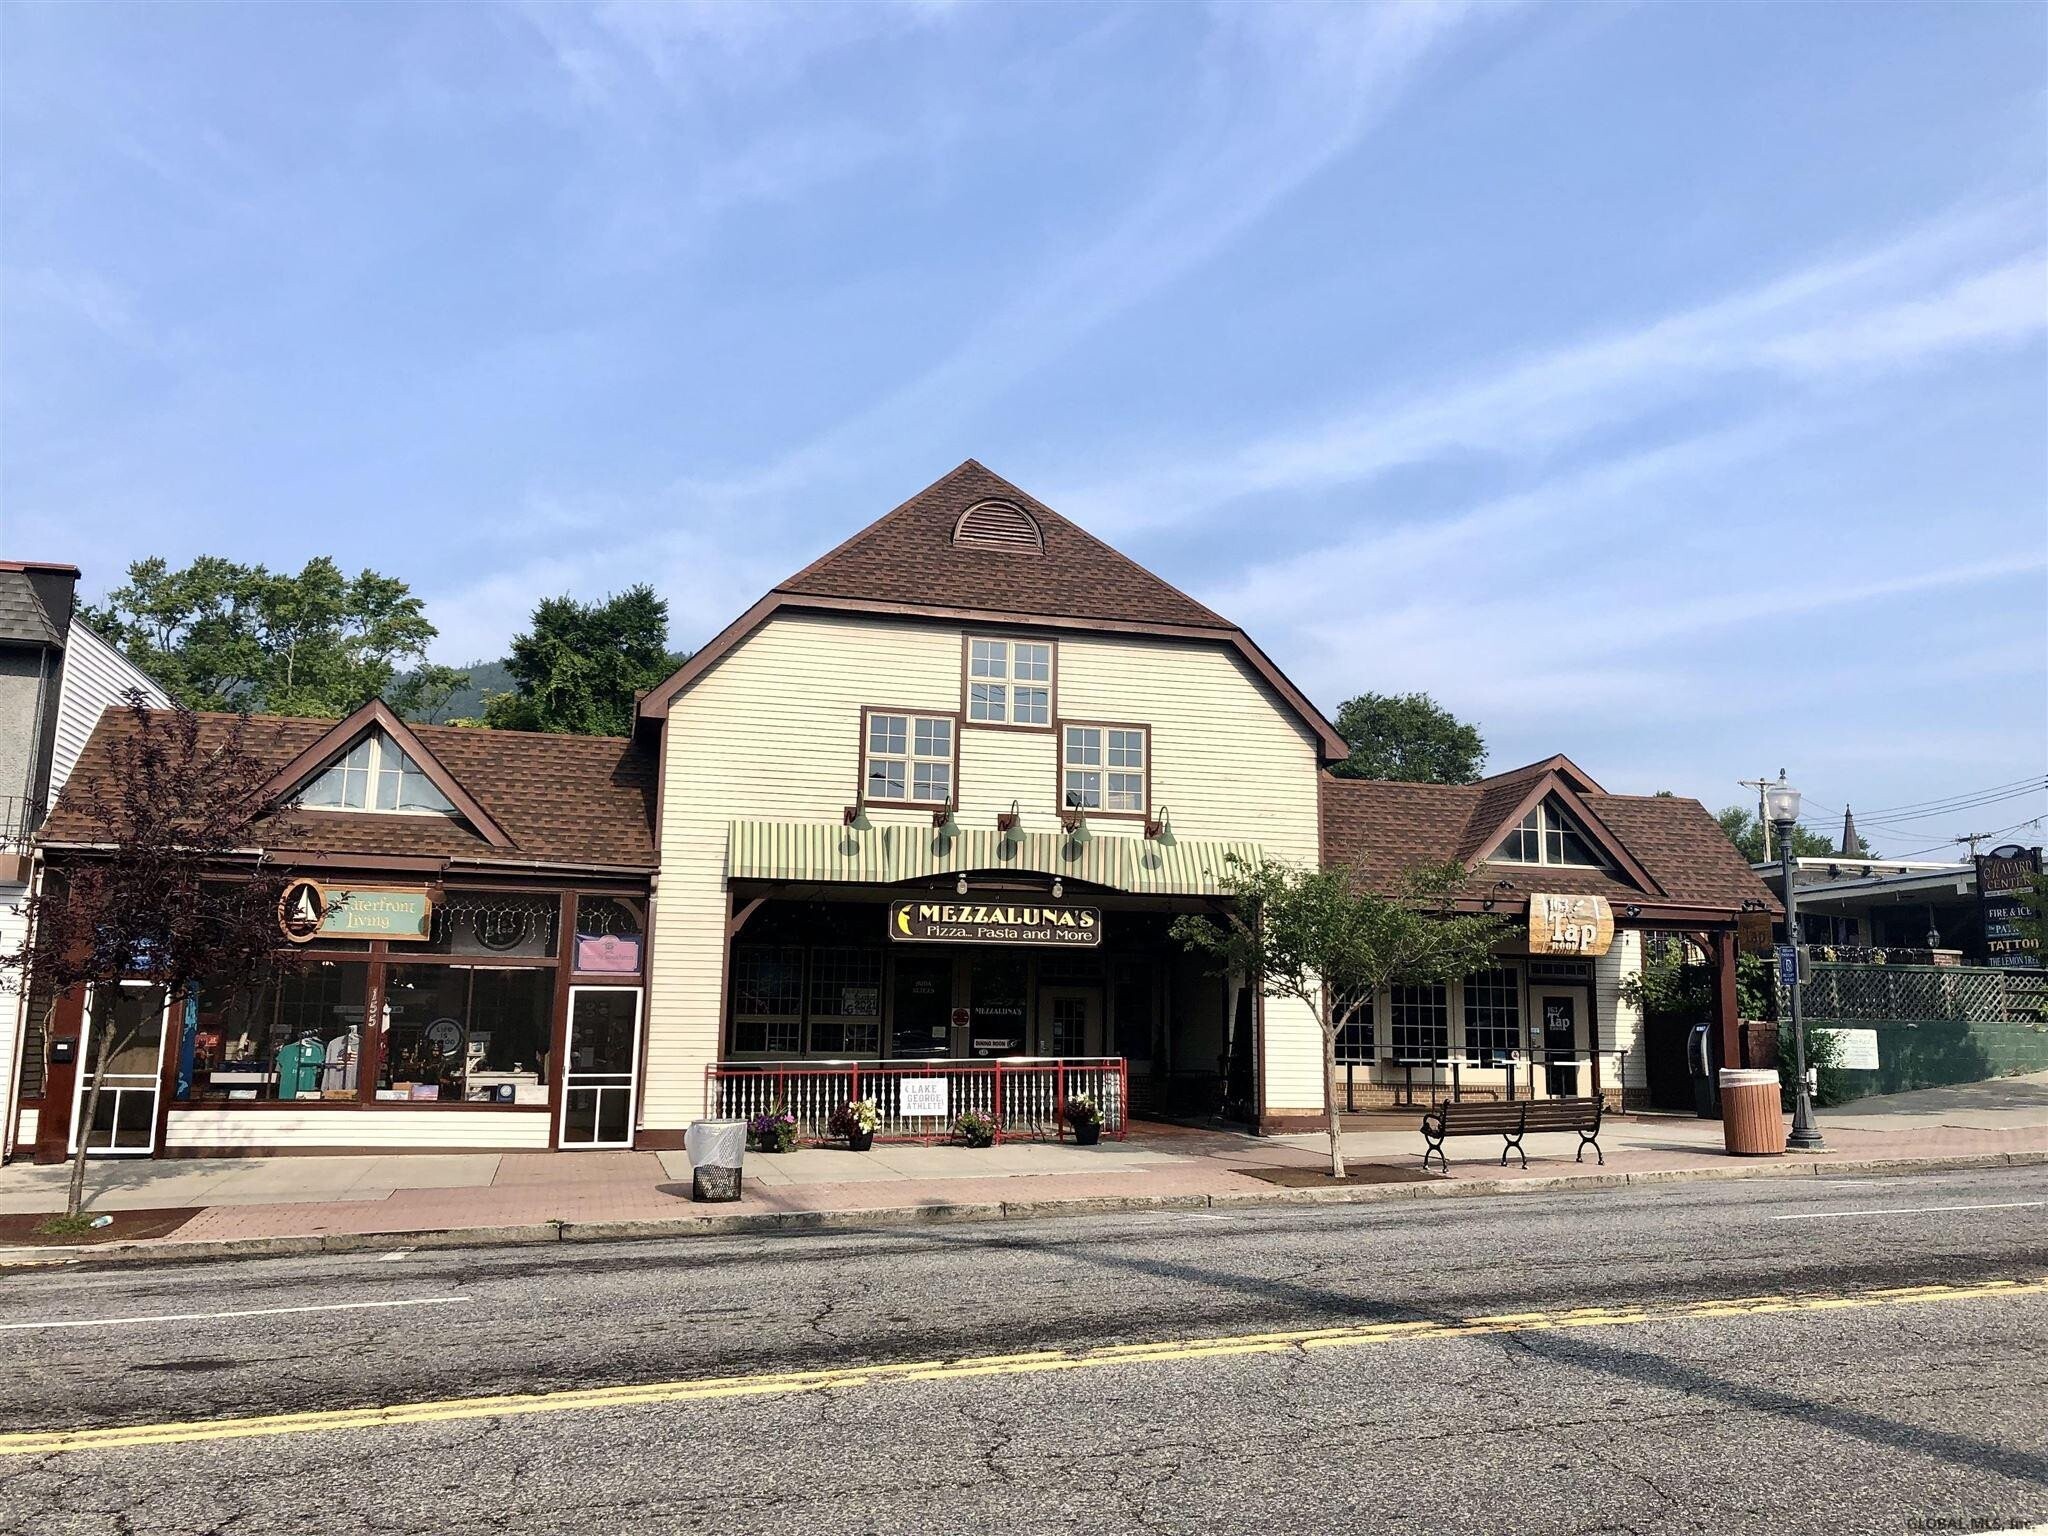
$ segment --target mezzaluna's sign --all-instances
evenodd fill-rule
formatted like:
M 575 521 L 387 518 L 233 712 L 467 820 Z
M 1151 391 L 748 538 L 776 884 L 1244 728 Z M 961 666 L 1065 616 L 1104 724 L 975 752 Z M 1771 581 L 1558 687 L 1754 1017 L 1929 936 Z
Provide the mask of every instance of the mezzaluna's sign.
M 1008 945 L 1039 945 L 1094 947 L 1101 942 L 1101 912 L 1096 908 L 1054 903 L 979 903 L 964 901 L 912 900 L 891 903 L 888 914 L 889 938 L 899 942 L 945 942 Z

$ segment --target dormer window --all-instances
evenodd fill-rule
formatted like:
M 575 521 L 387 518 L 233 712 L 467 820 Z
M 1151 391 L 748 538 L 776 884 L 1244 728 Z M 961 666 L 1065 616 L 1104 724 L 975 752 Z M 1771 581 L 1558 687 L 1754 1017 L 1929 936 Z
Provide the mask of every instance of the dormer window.
M 1504 862 L 1563 866 L 1600 867 L 1603 861 L 1595 852 L 1592 841 L 1562 807 L 1552 800 L 1545 800 L 1529 812 L 1492 855 L 1493 859 Z
M 455 807 L 408 754 L 382 731 L 369 734 L 306 785 L 300 797 L 302 806 L 312 809 L 455 815 Z

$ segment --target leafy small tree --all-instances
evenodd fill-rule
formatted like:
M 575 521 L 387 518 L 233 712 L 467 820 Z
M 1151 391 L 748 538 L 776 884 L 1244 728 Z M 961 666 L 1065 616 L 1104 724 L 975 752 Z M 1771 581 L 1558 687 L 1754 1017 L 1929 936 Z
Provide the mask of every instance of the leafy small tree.
M 684 658 L 668 651 L 668 604 L 647 584 L 638 584 L 599 603 L 581 603 L 568 596 L 543 600 L 533 611 L 531 630 L 516 637 L 506 666 L 517 684 L 516 692 L 493 694 L 486 703 L 485 722 L 492 727 L 621 737 L 632 732 L 637 696 L 665 679 Z
M 1232 902 L 1222 916 L 1182 915 L 1170 931 L 1181 944 L 1214 960 L 1219 973 L 1243 975 L 1269 994 L 1293 998 L 1313 1010 L 1323 1039 L 1323 1098 L 1333 1178 L 1345 1175 L 1334 1083 L 1338 1034 L 1387 987 L 1445 983 L 1484 968 L 1508 925 L 1502 917 L 1457 913 L 1454 903 L 1468 876 L 1462 865 L 1422 866 L 1408 872 L 1394 897 L 1367 890 L 1357 871 L 1348 867 L 1308 868 L 1275 861 L 1251 863 L 1233 858 L 1219 880 Z
M 17 972 L 24 993 L 44 1001 L 44 1027 L 60 998 L 82 988 L 115 989 L 123 981 L 144 981 L 175 1006 L 204 979 L 231 990 L 258 987 L 292 962 L 282 946 L 277 913 L 288 876 L 262 859 L 250 865 L 245 851 L 261 842 L 254 823 L 270 809 L 260 794 L 271 770 L 246 750 L 239 721 L 222 737 L 206 731 L 190 709 L 149 710 L 131 693 L 125 730 L 113 737 L 105 770 L 73 776 L 63 800 L 83 817 L 94 852 L 47 874 L 26 905 L 27 936 L 19 949 L 0 957 L 0 966 Z M 65 1216 L 75 1222 L 82 1202 L 85 1160 L 107 1061 L 134 1039 L 136 1026 L 96 1021 L 88 1012 L 80 1039 L 79 1070 L 89 1072 Z
M 460 685 L 461 674 L 425 662 L 425 649 L 438 633 L 405 582 L 367 569 L 350 578 L 331 557 L 314 558 L 295 574 L 204 555 L 179 570 L 157 557 L 130 564 L 127 583 L 111 592 L 104 606 L 84 609 L 86 619 L 179 703 L 191 709 L 257 711 L 300 716 L 340 716 L 380 696 L 405 715 Z
M 1476 727 L 1457 718 L 1424 692 L 1399 695 L 1364 693 L 1342 704 L 1335 722 L 1338 732 L 1352 748 L 1351 756 L 1331 770 L 1341 777 L 1449 784 L 1468 784 L 1480 777 L 1487 756 L 1484 741 Z

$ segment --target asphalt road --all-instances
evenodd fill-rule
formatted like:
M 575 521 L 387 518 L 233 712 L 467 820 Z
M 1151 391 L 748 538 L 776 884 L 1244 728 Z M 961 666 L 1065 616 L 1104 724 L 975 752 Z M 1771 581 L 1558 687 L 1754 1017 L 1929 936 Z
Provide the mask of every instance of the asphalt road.
M 2048 1169 L 1893 1178 L 1784 1180 L 1335 1208 L 1181 1213 L 851 1234 L 14 1273 L 0 1278 L 0 1434 L 160 1424 L 139 1444 L 0 1454 L 0 1532 L 63 1532 L 892 1532 L 1843 1532 L 1992 1531 L 2048 1521 Z M 221 1427 L 225 1419 L 392 1406 L 328 1422 Z M 517 1405 L 463 1403 L 476 1395 L 567 1393 Z M 1757 1310 L 1771 1296 L 1850 1304 Z M 1884 1294 L 1909 1285 L 1963 1288 L 1912 1300 Z

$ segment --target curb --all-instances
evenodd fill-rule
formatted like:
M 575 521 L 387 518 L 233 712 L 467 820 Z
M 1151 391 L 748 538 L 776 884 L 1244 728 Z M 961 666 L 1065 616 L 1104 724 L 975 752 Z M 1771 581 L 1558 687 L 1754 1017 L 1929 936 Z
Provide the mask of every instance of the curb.
M 1362 1205 L 1433 1199 L 1480 1197 L 1823 1175 L 1965 1171 L 1991 1168 L 2048 1166 L 2048 1149 L 1942 1157 L 1851 1160 L 1774 1159 L 1717 1167 L 1387 1184 L 1323 1188 L 1244 1190 L 1208 1194 L 1118 1195 L 994 1202 L 946 1202 L 907 1207 L 738 1213 L 658 1219 L 583 1222 L 555 1220 L 523 1225 L 192 1241 L 158 1240 L 138 1243 L 0 1250 L 0 1270 L 106 1263 L 176 1263 L 420 1249 L 462 1249 L 617 1242 L 770 1233 L 866 1230 L 1124 1213 L 1320 1205 Z

